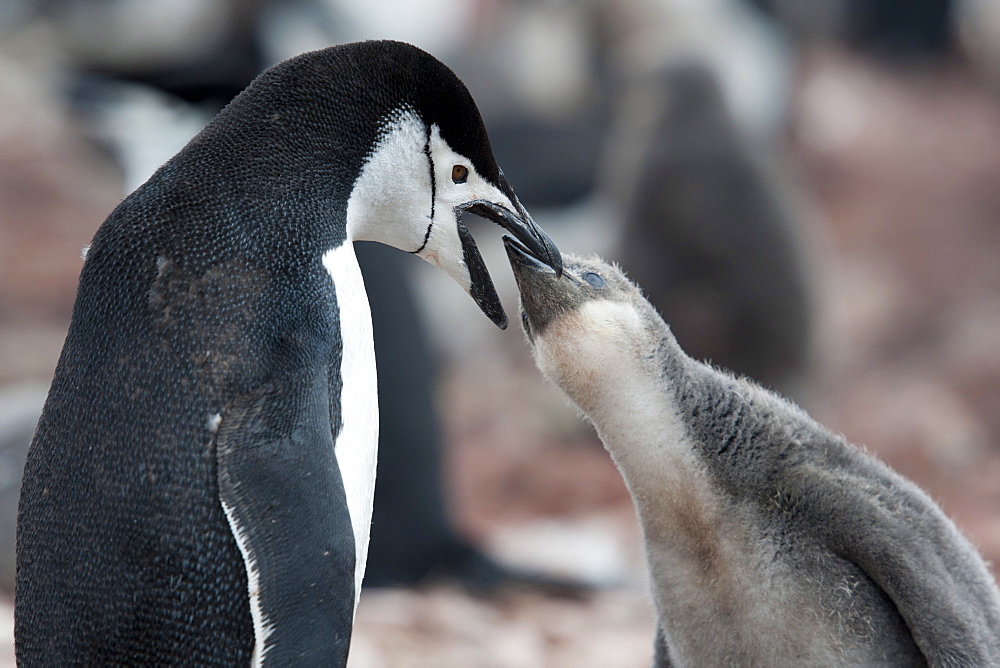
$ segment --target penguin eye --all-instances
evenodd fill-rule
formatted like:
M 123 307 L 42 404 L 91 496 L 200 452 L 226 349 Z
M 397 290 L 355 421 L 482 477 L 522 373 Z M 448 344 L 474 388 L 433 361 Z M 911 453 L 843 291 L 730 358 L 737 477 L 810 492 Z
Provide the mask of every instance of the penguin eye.
M 463 165 L 454 165 L 452 171 L 452 179 L 454 183 L 461 184 L 466 182 L 469 174 L 468 168 Z
M 583 280 L 593 287 L 598 288 L 604 287 L 606 284 L 605 280 L 599 275 L 593 272 L 588 271 L 582 274 Z

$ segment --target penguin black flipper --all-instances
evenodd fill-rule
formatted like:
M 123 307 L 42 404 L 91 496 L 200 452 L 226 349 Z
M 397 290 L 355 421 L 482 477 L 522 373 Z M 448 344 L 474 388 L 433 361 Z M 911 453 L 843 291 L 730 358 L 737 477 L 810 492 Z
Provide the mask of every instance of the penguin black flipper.
M 334 448 L 330 384 L 334 380 L 324 373 L 314 373 L 299 385 L 294 382 L 273 384 L 236 399 L 218 418 L 216 448 L 220 499 L 244 559 L 249 581 L 249 603 L 255 634 L 254 664 L 287 665 L 346 664 L 355 604 L 355 540 L 349 515 L 336 509 L 346 509 L 346 495 Z
M 855 564 L 891 599 L 929 665 L 990 665 L 1000 654 L 1000 614 L 989 594 L 995 586 L 987 581 L 976 551 L 923 491 L 885 467 L 876 475 L 867 464 L 859 471 L 859 462 L 846 460 L 840 468 L 831 467 L 830 462 L 815 466 L 805 464 L 806 470 L 793 474 L 779 491 L 780 499 L 804 514 L 831 551 Z

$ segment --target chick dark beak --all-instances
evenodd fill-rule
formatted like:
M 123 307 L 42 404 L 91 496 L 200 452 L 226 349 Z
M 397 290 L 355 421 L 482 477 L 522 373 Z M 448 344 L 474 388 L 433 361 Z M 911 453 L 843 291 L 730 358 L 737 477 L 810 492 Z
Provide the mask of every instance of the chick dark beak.
M 551 298 L 558 293 L 558 286 L 562 284 L 560 277 L 550 266 L 536 258 L 522 243 L 504 234 L 503 241 L 518 287 L 521 297 L 522 326 L 530 341 L 534 341 L 535 334 L 543 329 L 558 310 L 559 300 Z
M 553 274 L 553 270 L 548 264 L 541 261 L 520 242 L 504 234 L 503 243 L 516 279 L 520 288 L 522 281 L 533 273 Z
M 545 232 L 538 227 L 523 208 L 518 206 L 518 214 L 501 205 L 484 200 L 474 200 L 454 207 L 458 216 L 465 212 L 470 212 L 495 222 L 511 233 L 520 243 L 525 252 L 537 256 L 539 264 L 558 274 L 562 273 L 562 256 L 558 249 Z M 470 286 L 467 290 L 481 309 L 500 329 L 506 329 L 508 320 L 495 290 L 493 283 L 472 236 L 464 224 L 458 222 L 458 232 L 463 251 L 465 265 L 469 273 Z
M 468 211 L 497 223 L 519 241 L 528 252 L 553 269 L 558 277 L 562 272 L 562 256 L 552 240 L 531 218 L 520 205 L 516 213 L 499 204 L 484 200 L 474 200 L 455 207 L 460 211 Z

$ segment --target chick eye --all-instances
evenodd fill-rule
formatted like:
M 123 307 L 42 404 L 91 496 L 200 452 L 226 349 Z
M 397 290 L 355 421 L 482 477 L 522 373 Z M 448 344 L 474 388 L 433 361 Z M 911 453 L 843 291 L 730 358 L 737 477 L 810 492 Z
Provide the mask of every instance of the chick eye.
M 606 284 L 605 280 L 599 275 L 593 272 L 588 271 L 582 274 L 583 280 L 593 287 L 598 288 L 604 287 Z
M 463 165 L 454 165 L 452 171 L 452 179 L 454 183 L 459 184 L 466 182 L 469 174 L 468 168 Z

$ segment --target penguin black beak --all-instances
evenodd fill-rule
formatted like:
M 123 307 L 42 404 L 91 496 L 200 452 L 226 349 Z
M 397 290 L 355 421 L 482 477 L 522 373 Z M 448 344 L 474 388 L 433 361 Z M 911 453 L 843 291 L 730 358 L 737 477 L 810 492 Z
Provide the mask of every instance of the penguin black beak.
M 501 330 L 506 329 L 508 322 L 507 316 L 503 309 L 491 278 L 474 240 L 471 234 L 464 224 L 458 221 L 458 234 L 463 251 L 463 259 L 469 274 L 470 284 L 469 293 L 486 316 Z
M 539 264 L 558 274 L 562 273 L 562 256 L 558 249 L 545 232 L 538 227 L 523 208 L 514 200 L 518 210 L 516 214 L 503 206 L 486 200 L 475 200 L 455 206 L 456 218 L 465 212 L 470 212 L 488 219 L 498 224 L 515 236 L 520 242 L 522 248 L 538 257 Z M 508 321 L 492 281 L 472 236 L 464 224 L 458 222 L 458 234 L 463 249 L 464 261 L 471 281 L 470 294 L 481 309 L 500 329 L 506 329 Z
M 562 255 L 551 239 L 531 218 L 523 208 L 515 201 L 515 206 L 519 209 L 516 213 L 499 204 L 484 200 L 474 200 L 457 206 L 457 211 L 462 212 L 468 211 L 497 223 L 517 239 L 527 251 L 547 265 L 560 277 L 562 270 Z

